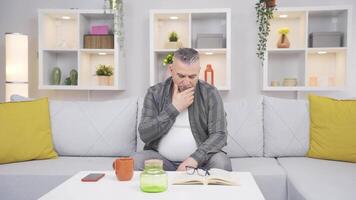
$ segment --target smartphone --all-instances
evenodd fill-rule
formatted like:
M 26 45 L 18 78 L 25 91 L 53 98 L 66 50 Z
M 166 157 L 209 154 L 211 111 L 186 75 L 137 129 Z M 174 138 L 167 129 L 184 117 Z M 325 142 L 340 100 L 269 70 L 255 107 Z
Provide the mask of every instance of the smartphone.
M 86 182 L 95 182 L 99 180 L 106 175 L 103 173 L 92 173 L 90 174 L 89 174 L 83 178 L 82 177 L 81 181 Z

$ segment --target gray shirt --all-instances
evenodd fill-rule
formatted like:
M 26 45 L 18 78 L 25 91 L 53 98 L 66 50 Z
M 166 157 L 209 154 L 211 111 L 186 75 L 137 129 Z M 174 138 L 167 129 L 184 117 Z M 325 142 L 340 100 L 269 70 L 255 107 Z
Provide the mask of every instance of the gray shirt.
M 192 105 L 188 107 L 189 116 L 189 120 L 193 136 L 197 144 L 197 150 L 191 154 L 191 157 L 195 159 L 198 163 L 198 167 L 207 162 L 212 155 L 220 151 L 226 144 L 227 139 L 226 118 L 222 100 L 217 89 L 204 81 L 198 80 L 195 88 L 194 101 Z M 145 97 L 141 119 L 138 129 L 142 140 L 145 144 L 144 150 L 153 150 L 157 151 L 158 145 L 162 137 L 167 134 L 174 123 L 179 112 L 172 103 L 172 78 L 169 78 L 165 81 L 157 84 L 149 88 Z

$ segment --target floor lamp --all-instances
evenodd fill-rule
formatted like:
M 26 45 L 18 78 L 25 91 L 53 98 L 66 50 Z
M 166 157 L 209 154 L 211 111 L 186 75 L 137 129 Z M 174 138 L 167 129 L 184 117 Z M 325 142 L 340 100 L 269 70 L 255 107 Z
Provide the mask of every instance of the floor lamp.
M 5 33 L 5 48 L 6 70 L 6 101 L 9 101 L 11 95 L 16 94 L 26 97 L 28 97 L 28 36 L 23 34 L 15 33 Z

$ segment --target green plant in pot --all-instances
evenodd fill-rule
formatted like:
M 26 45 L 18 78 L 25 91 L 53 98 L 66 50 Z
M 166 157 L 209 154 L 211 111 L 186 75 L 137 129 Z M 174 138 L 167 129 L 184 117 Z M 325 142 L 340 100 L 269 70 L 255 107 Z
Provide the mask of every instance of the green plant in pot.
M 182 47 L 182 43 L 179 41 L 179 37 L 177 33 L 177 32 L 174 31 L 170 33 L 168 38 L 168 42 L 166 44 L 166 48 L 170 49 L 174 49 Z
M 112 77 L 113 75 L 113 68 L 109 65 L 101 64 L 97 66 L 96 73 L 98 80 L 98 84 L 101 85 L 113 85 Z
M 257 17 L 256 21 L 258 26 L 258 33 L 257 54 L 258 58 L 262 61 L 260 62 L 263 63 L 265 57 L 265 53 L 267 48 L 267 40 L 270 30 L 270 20 L 273 19 L 273 14 L 276 9 L 276 5 L 275 0 L 258 0 L 258 1 L 255 5 L 255 6 Z
M 178 34 L 175 32 L 171 32 L 169 37 L 169 41 L 172 42 L 177 42 L 178 40 Z

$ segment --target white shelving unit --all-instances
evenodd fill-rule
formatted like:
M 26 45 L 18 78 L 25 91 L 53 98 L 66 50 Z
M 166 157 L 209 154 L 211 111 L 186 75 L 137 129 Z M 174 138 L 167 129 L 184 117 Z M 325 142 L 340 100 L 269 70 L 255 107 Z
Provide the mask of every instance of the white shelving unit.
M 168 53 L 176 51 L 167 45 L 169 34 L 174 31 L 178 34 L 179 40 L 183 47 L 194 48 L 200 53 L 200 62 L 201 66 L 200 79 L 204 80 L 204 71 L 207 64 L 211 64 L 213 66 L 215 83 L 214 85 L 220 90 L 230 90 L 231 86 L 231 13 L 230 9 L 182 9 L 178 10 L 150 10 L 150 85 L 153 85 L 164 80 L 169 74 L 167 71 L 167 66 L 163 66 L 162 62 Z M 207 48 L 201 49 L 197 48 L 196 40 L 198 34 L 222 34 L 225 40 L 223 47 Z
M 114 21 L 114 15 L 103 10 L 82 10 L 72 9 L 68 10 L 48 9 L 42 9 L 38 11 L 39 37 L 39 89 L 54 90 L 125 90 L 125 84 L 124 67 L 119 64 L 119 45 L 116 36 L 114 36 L 114 49 L 88 49 L 84 48 L 84 35 L 89 34 L 91 25 L 108 25 L 109 32 L 113 33 Z M 97 80 L 96 69 L 99 64 L 103 64 L 112 66 L 114 70 L 113 79 L 113 84 L 108 86 L 99 85 Z M 72 69 L 78 70 L 78 85 L 64 85 L 64 81 Z M 53 85 L 52 80 L 52 75 L 54 67 L 59 67 L 62 73 L 60 85 Z
M 330 91 L 343 90 L 347 84 L 346 75 L 348 67 L 350 37 L 351 35 L 351 8 L 347 6 L 334 7 L 307 7 L 285 8 L 279 8 L 275 13 L 274 19 L 271 22 L 271 30 L 267 44 L 267 51 L 264 63 L 263 74 L 263 91 Z M 342 32 L 343 38 L 341 46 L 319 47 L 309 47 L 309 34 L 315 32 Z M 290 31 L 287 36 L 291 44 L 289 48 L 277 48 L 277 42 L 279 37 L 278 29 L 283 27 L 288 27 Z M 282 86 L 284 78 L 293 78 L 297 79 L 297 86 Z M 281 85 L 275 86 L 271 85 L 272 81 L 278 81 Z

